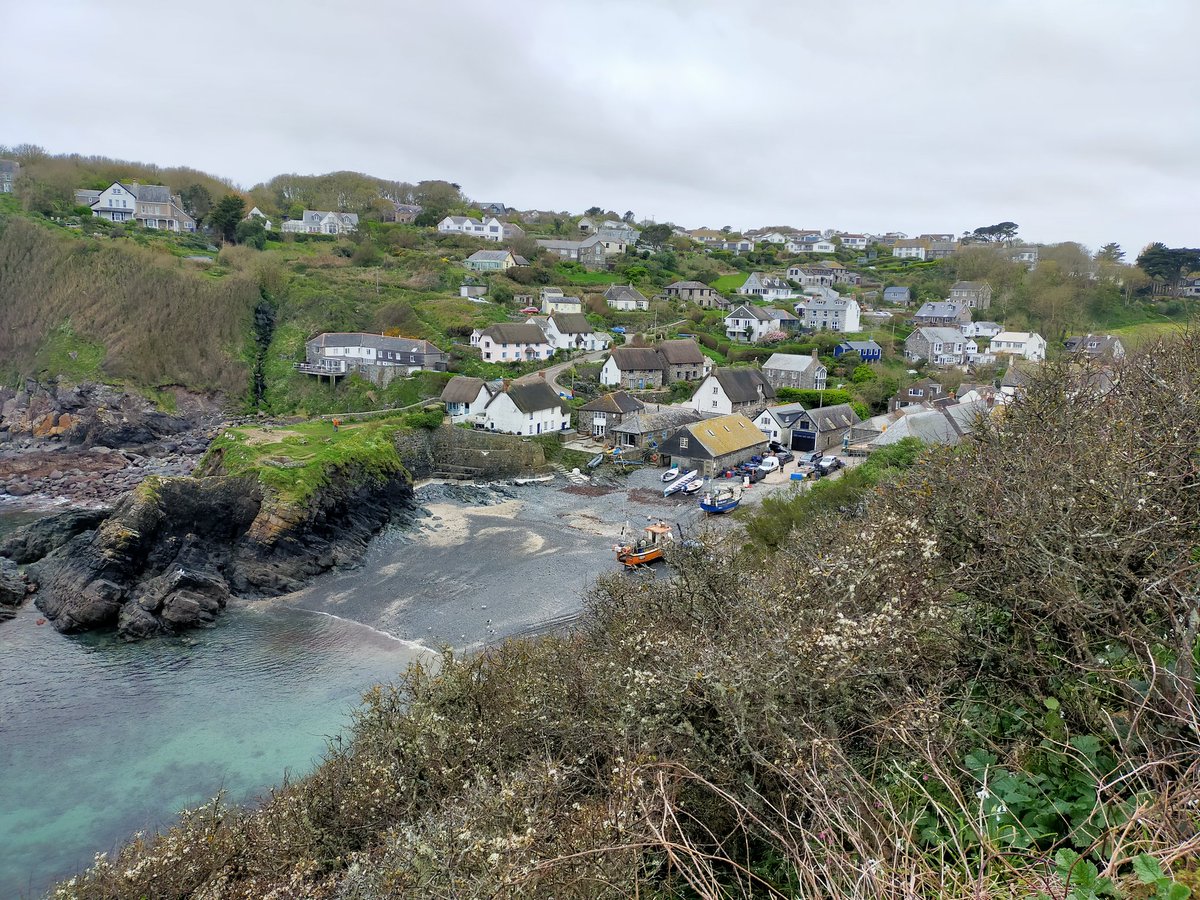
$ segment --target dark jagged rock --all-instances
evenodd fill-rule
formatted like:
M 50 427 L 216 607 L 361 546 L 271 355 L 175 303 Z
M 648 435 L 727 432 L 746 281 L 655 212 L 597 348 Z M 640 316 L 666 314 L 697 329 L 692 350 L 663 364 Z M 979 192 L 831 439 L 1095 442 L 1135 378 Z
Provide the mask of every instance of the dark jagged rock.
M 0 558 L 0 620 L 10 618 L 23 601 L 27 592 L 25 576 L 19 571 L 15 563 L 7 559 Z
M 313 576 L 336 565 L 357 561 L 374 535 L 399 511 L 412 507 L 412 488 L 402 471 L 382 483 L 352 472 L 340 472 L 302 506 L 283 503 L 265 491 L 254 478 L 222 476 L 152 479 L 126 496 L 96 529 L 79 533 L 29 569 L 39 586 L 36 603 L 58 630 L 67 633 L 114 626 L 123 637 L 134 639 L 211 624 L 233 595 L 248 597 L 274 596 L 297 589 Z
M 111 509 L 96 509 L 92 510 L 74 510 L 43 518 L 16 531 L 0 544 L 0 557 L 5 557 L 22 566 L 40 560 L 81 533 L 94 530 L 111 513 Z

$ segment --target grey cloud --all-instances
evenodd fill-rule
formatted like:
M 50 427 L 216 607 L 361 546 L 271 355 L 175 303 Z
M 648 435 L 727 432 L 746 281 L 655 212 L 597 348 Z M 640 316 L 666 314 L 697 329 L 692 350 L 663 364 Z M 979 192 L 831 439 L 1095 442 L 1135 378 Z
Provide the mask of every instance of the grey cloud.
M 1200 192 L 1200 118 L 1193 100 L 1200 82 L 1190 45 L 1200 25 L 1200 7 L 1191 0 L 961 3 L 957 0 L 831 4 L 681 0 L 611 0 L 606 5 L 518 0 L 502 4 L 368 0 L 335 6 L 294 0 L 214 1 L 199 9 L 146 0 L 67 0 L 15 8 L 0 72 L 9 86 L 1 142 L 34 141 L 56 151 L 97 153 L 205 168 L 247 186 L 285 171 L 314 172 L 351 168 L 395 179 L 447 178 L 461 183 L 470 195 L 530 207 L 579 210 L 595 203 L 692 225 L 783 223 L 868 230 L 955 231 L 1012 218 L 1029 238 L 1098 244 L 1115 239 L 1134 251 L 1151 239 L 1196 245 L 1193 204 Z M 152 28 L 178 50 L 168 69 L 145 58 L 144 45 L 127 37 Z

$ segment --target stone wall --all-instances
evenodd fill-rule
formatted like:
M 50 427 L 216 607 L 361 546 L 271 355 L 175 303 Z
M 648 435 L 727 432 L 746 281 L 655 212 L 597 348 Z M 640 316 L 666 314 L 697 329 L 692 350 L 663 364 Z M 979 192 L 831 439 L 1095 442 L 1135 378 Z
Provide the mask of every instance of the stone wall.
M 414 479 L 433 477 L 440 475 L 459 475 L 484 479 L 501 478 L 537 472 L 545 468 L 546 462 L 542 448 L 538 443 L 519 437 L 444 425 L 434 431 L 407 432 L 397 436 L 397 448 L 402 460 Z

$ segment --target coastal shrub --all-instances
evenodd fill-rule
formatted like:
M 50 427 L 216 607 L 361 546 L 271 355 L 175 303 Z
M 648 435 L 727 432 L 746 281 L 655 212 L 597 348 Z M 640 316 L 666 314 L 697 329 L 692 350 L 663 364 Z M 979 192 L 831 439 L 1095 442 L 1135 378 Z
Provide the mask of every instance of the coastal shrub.
M 165 835 L 137 840 L 55 893 L 63 898 L 164 896 L 358 898 L 562 898 L 1005 897 L 1176 896 L 1200 877 L 1195 854 L 1200 788 L 1200 715 L 1196 701 L 1196 547 L 1200 540 L 1196 448 L 1200 443 L 1200 338 L 1192 336 L 1131 356 L 1110 379 L 1090 370 L 1047 365 L 1018 398 L 951 450 L 899 445 L 864 463 L 880 468 L 851 509 L 815 509 L 770 555 L 721 531 L 699 532 L 668 555 L 669 571 L 651 579 L 621 573 L 598 578 L 577 628 L 414 669 L 367 695 L 350 734 L 313 773 L 276 791 L 260 810 L 196 813 Z

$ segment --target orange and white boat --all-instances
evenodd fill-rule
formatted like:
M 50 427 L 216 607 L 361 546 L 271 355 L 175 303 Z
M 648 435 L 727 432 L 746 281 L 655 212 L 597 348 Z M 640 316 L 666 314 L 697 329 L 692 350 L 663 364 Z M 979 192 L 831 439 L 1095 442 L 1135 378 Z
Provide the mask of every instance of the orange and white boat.
M 666 547 L 673 543 L 674 537 L 671 526 L 664 522 L 658 522 L 644 528 L 644 537 L 625 545 L 619 545 L 614 548 L 618 561 L 628 569 L 652 563 L 664 557 Z

